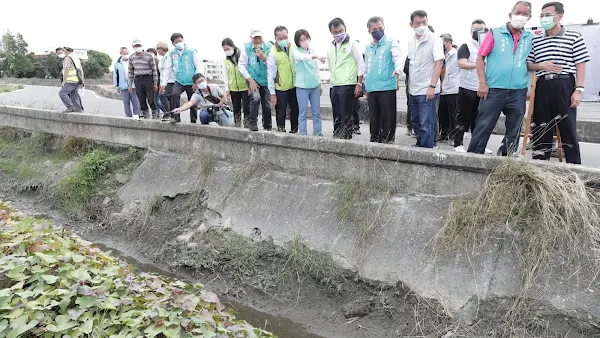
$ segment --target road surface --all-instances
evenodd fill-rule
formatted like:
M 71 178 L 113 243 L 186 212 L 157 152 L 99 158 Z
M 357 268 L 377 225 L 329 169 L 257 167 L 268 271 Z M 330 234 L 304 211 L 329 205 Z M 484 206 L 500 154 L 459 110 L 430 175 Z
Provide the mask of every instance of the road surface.
M 26 88 L 7 93 L 0 94 L 0 105 L 18 106 L 47 109 L 62 111 L 64 107 L 58 95 L 59 87 L 33 86 L 24 86 Z M 118 117 L 125 117 L 123 110 L 123 105 L 121 101 L 104 98 L 97 95 L 93 92 L 89 90 L 85 90 L 82 99 L 86 114 L 99 115 Z M 585 143 L 581 143 L 582 161 L 585 165 L 600 168 L 600 144 Z M 415 138 L 405 135 L 406 129 L 402 127 L 398 127 L 396 137 L 396 145 L 410 146 L 415 144 Z M 365 124 L 361 124 L 361 135 L 355 135 L 354 140 L 369 142 L 369 125 Z M 501 144 L 502 136 L 498 135 L 492 135 L 487 147 L 495 152 Z M 333 133 L 333 128 L 332 121 L 323 121 L 323 132 L 326 137 L 332 137 Z M 448 142 L 440 142 L 438 145 L 440 149 L 454 150 Z M 182 116 L 183 123 L 189 122 L 189 114 L 183 111 Z M 470 140 L 470 134 L 465 134 L 465 146 L 467 146 Z M 308 126 L 309 134 L 312 134 L 312 121 L 308 120 Z M 275 119 L 273 116 L 273 125 L 275 125 Z M 289 130 L 289 121 L 286 121 Z M 600 113 L 598 117 L 600 121 Z

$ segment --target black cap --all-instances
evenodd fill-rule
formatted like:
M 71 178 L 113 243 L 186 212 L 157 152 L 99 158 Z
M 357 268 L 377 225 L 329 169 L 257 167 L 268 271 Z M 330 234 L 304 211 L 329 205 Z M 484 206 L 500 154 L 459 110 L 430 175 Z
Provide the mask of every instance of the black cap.
M 65 50 L 68 51 L 72 52 L 73 50 L 73 48 L 69 47 L 64 47 Z

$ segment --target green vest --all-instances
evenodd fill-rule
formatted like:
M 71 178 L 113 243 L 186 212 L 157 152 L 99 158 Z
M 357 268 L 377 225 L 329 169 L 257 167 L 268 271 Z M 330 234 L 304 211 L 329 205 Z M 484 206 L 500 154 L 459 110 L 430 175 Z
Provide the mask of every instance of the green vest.
M 230 92 L 239 92 L 246 91 L 249 89 L 245 79 L 243 77 L 239 70 L 238 66 L 232 62 L 229 58 L 225 58 L 224 64 L 228 73 L 228 86 Z
M 294 88 L 295 74 L 295 65 L 291 51 L 291 48 L 295 48 L 292 44 L 288 44 L 287 53 L 276 44 L 271 50 L 270 53 L 275 53 L 274 56 L 276 61 L 277 69 L 277 74 L 275 80 L 275 86 L 276 90 L 282 91 L 286 91 Z
M 332 86 L 355 85 L 357 84 L 358 70 L 358 66 L 352 52 L 353 40 L 352 42 L 348 37 L 341 45 L 337 51 L 334 43 L 331 44 L 329 50 L 328 55 L 330 71 L 330 82 Z

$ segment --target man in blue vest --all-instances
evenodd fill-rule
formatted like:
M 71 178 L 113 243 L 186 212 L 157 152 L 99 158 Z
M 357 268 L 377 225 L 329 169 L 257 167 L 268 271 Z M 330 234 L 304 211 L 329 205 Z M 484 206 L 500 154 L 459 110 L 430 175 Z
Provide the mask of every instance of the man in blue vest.
M 171 37 L 171 42 L 176 48 L 166 55 L 167 59 L 164 65 L 164 72 L 161 76 L 160 94 L 163 96 L 166 90 L 167 82 L 170 77 L 172 72 L 175 74 L 175 81 L 171 96 L 171 109 L 180 107 L 181 93 L 186 92 L 189 101 L 194 93 L 193 83 L 192 77 L 200 72 L 200 60 L 198 54 L 194 49 L 190 49 L 185 43 L 181 33 L 174 33 Z M 190 117 L 191 123 L 196 123 L 197 119 L 197 110 L 195 106 L 190 109 Z M 180 113 L 172 113 L 170 119 L 171 123 L 181 122 Z
M 526 62 L 532 47 L 533 34 L 523 29 L 531 17 L 531 4 L 527 1 L 518 1 L 513 7 L 512 11 L 509 15 L 510 22 L 503 26 L 489 31 L 480 46 L 476 63 L 476 67 L 479 80 L 478 95 L 481 99 L 479 106 L 475 128 L 468 148 L 468 152 L 484 154 L 489 139 L 502 111 L 506 117 L 506 134 L 499 151 L 502 156 L 506 156 L 516 151 L 519 144 L 520 133 L 526 108 L 528 77 L 528 71 Z
M 253 28 L 250 32 L 251 41 L 246 43 L 241 51 L 238 67 L 240 72 L 249 84 L 249 94 L 251 99 L 250 116 L 249 123 L 252 126 L 257 124 L 259 106 L 262 106 L 263 129 L 270 131 L 272 128 L 271 103 L 271 98 L 268 85 L 267 55 L 272 47 L 272 43 L 263 41 L 263 34 L 261 30 Z
M 396 92 L 398 88 L 398 77 L 402 73 L 403 67 L 403 58 L 400 46 L 398 41 L 390 38 L 384 32 L 384 25 L 383 18 L 376 16 L 369 19 L 367 23 L 367 27 L 373 39 L 366 47 L 366 72 L 365 70 L 367 98 L 370 115 L 370 142 L 393 143 L 395 139 L 397 102 L 396 96 Z

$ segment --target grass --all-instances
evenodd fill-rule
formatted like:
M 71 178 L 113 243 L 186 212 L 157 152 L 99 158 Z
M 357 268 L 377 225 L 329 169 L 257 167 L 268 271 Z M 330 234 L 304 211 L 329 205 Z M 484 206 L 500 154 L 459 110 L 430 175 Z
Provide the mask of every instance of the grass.
M 472 256 L 481 253 L 492 237 L 506 241 L 515 248 L 519 258 L 523 277 L 521 294 L 507 313 L 507 319 L 514 319 L 521 315 L 523 301 L 542 276 L 548 275 L 555 267 L 552 261 L 563 260 L 562 266 L 573 266 L 576 271 L 583 269 L 595 275 L 600 271 L 598 265 L 598 253 L 600 253 L 600 207 L 597 191 L 587 187 L 585 182 L 575 173 L 556 169 L 547 169 L 521 160 L 508 160 L 494 170 L 489 176 L 481 190 L 476 196 L 456 200 L 450 207 L 446 223 L 434 239 L 433 250 L 436 257 L 463 250 Z
M 24 89 L 23 88 L 25 87 L 21 84 L 17 85 L 0 85 L 0 94 L 5 93 L 11 92 L 14 90 Z
M 205 153 L 201 155 L 200 161 L 201 175 L 205 178 L 207 178 L 211 176 L 214 172 L 216 167 L 216 158 L 214 154 L 210 153 Z
M 334 191 L 335 201 L 335 211 L 338 217 L 341 221 L 350 225 L 353 231 L 357 235 L 361 248 L 384 226 L 387 221 L 387 209 L 389 199 L 393 196 L 394 192 L 393 188 L 353 179 L 344 179 L 336 183 Z

